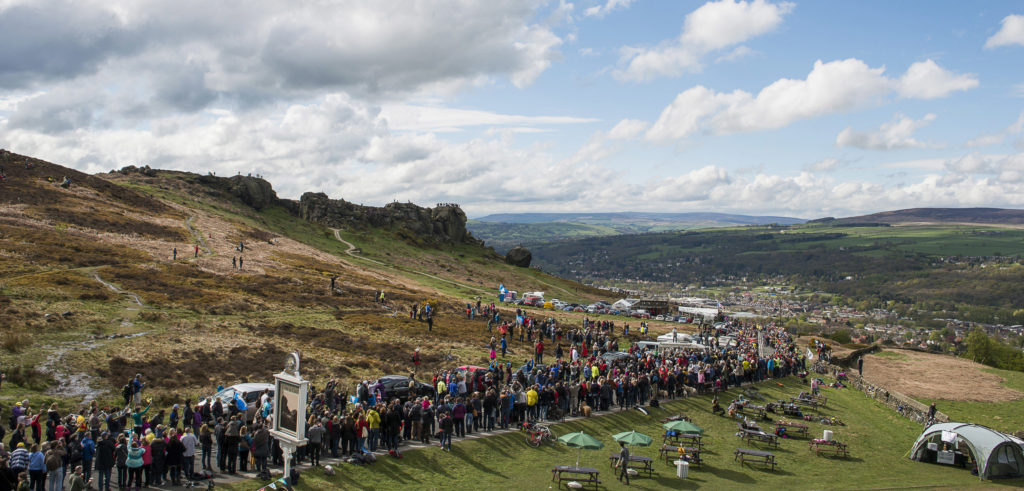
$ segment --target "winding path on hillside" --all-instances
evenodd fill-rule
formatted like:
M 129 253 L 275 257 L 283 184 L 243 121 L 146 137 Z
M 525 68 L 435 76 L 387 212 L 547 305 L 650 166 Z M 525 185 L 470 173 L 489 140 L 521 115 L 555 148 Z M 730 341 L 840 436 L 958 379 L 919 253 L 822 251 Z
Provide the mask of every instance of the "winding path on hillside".
M 424 276 L 460 287 L 482 293 L 489 296 L 493 294 L 493 292 L 481 289 L 473 286 L 467 285 L 448 279 L 440 277 L 427 273 L 410 269 L 403 268 L 365 257 L 357 254 L 358 248 L 353 244 L 343 239 L 340 233 L 340 229 L 331 228 L 337 240 L 347 245 L 348 249 L 344 252 L 350 256 L 375 263 L 383 266 L 390 267 L 404 271 Z
M 190 215 L 185 222 L 186 227 L 193 237 L 194 237 L 206 254 L 213 254 L 212 250 L 207 246 L 206 241 L 198 231 L 192 226 L 192 222 L 195 217 Z
M 99 273 L 94 272 L 92 276 L 97 281 L 116 293 L 120 295 L 125 295 L 132 299 L 138 306 L 143 307 L 145 306 L 138 295 L 134 294 L 135 293 L 125 291 L 119 288 L 114 285 L 103 280 L 98 274 Z

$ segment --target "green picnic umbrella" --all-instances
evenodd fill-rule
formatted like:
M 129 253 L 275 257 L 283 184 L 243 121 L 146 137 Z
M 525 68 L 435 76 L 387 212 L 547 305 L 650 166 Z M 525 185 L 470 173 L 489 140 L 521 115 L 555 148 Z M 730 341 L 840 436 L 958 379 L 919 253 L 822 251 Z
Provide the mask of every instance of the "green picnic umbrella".
M 575 467 L 579 467 L 579 462 L 582 449 L 589 449 L 594 450 L 603 448 L 604 446 L 602 442 L 591 436 L 586 434 L 581 431 L 576 433 L 569 433 L 558 438 L 559 441 L 568 446 L 580 449 Z
M 633 431 L 629 431 L 613 435 L 614 441 L 621 442 L 631 445 L 647 446 L 652 443 L 652 438 L 646 435 Z
M 670 431 L 674 431 L 680 433 L 692 433 L 701 434 L 703 433 L 703 429 L 685 420 L 678 420 L 663 424 L 663 428 Z

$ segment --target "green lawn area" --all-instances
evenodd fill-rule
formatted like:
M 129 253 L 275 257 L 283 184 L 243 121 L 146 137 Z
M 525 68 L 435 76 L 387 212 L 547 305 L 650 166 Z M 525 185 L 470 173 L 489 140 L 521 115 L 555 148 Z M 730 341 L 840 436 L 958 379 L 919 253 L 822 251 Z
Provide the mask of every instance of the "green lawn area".
M 997 430 L 1007 432 L 1020 431 L 1024 426 L 1024 400 L 1018 400 L 1002 402 L 979 402 L 921 399 L 922 403 L 929 404 L 935 402 L 939 410 L 946 414 L 953 420 L 981 424 Z M 992 368 L 983 368 L 984 371 L 1000 376 L 1004 379 L 1003 385 L 1024 393 L 1024 372 L 1009 371 Z
M 938 488 L 1021 487 L 1024 480 L 984 482 L 962 469 L 914 462 L 905 457 L 921 428 L 860 393 L 849 389 L 824 389 L 830 401 L 822 413 L 841 418 L 847 426 L 827 426 L 808 421 L 812 436 L 820 437 L 823 429 L 833 429 L 837 440 L 847 443 L 853 454 L 848 458 L 819 457 L 809 452 L 806 438 L 783 439 L 775 452 L 779 465 L 774 472 L 733 461 L 733 450 L 739 447 L 759 448 L 758 444 L 744 444 L 735 436 L 736 422 L 709 413 L 710 397 L 699 397 L 672 402 L 646 416 L 634 410 L 587 420 L 554 425 L 556 435 L 582 430 L 604 441 L 604 450 L 583 451 L 581 465 L 601 470 L 602 489 L 628 489 L 616 481 L 607 459 L 617 446 L 610 435 L 632 429 L 656 437 L 661 433 L 659 419 L 682 412 L 703 428 L 709 444 L 702 456 L 706 464 L 701 468 L 691 468 L 688 480 L 677 480 L 674 469 L 661 460 L 655 464 L 655 478 L 634 478 L 631 489 L 864 489 L 921 487 Z M 319 469 L 304 472 L 298 489 L 547 489 L 552 486 L 550 468 L 557 464 L 574 464 L 578 451 L 559 444 L 534 449 L 527 446 L 521 434 L 515 433 L 469 441 L 456 441 L 450 454 L 435 447 L 407 451 L 401 460 L 384 457 L 371 466 L 338 465 L 336 476 L 326 478 Z M 796 395 L 803 388 L 797 380 L 787 380 L 781 388 L 773 382 L 762 384 L 760 390 L 770 400 Z M 264 482 L 249 481 L 217 487 L 238 490 L 258 490 Z M 634 449 L 634 454 L 658 457 L 656 446 Z M 724 403 L 739 393 L 734 390 L 720 397 Z

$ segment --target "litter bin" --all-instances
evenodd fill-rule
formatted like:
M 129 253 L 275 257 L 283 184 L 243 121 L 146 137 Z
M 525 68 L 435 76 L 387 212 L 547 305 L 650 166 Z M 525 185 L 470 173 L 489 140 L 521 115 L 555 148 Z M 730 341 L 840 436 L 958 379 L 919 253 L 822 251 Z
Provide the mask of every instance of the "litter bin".
M 688 471 L 689 463 L 684 460 L 678 460 L 674 462 L 677 467 L 677 477 L 684 479 L 688 477 Z

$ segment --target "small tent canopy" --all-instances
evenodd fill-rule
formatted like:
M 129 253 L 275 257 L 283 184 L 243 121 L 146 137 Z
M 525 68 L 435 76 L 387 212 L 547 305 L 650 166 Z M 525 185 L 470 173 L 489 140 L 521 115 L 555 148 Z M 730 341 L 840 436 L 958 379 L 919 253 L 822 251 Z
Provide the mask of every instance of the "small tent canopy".
M 910 455 L 911 459 L 921 461 L 928 461 L 931 454 L 928 450 L 927 443 L 936 443 L 940 445 L 944 442 L 951 443 L 962 450 L 965 445 L 977 464 L 979 477 L 986 479 L 1019 477 L 1024 476 L 1024 453 L 1021 446 L 1014 437 L 980 425 L 951 422 L 934 424 L 926 428 L 913 445 Z

